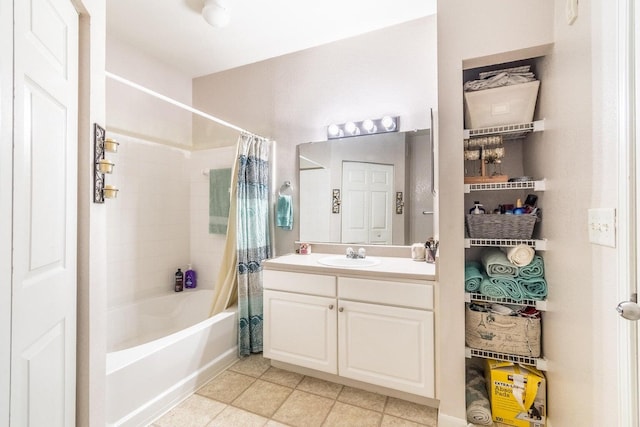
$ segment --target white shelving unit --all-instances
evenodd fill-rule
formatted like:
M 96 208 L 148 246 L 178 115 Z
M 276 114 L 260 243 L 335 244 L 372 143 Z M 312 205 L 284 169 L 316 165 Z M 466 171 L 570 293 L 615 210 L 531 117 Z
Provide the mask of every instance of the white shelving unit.
M 501 134 L 504 140 L 523 138 L 529 133 L 544 130 L 544 120 L 529 123 L 517 124 L 477 129 L 464 129 L 464 139 L 483 137 Z M 466 194 L 473 192 L 490 191 L 528 190 L 537 192 L 546 191 L 546 179 L 541 180 L 509 182 L 466 184 L 464 188 Z M 465 248 L 482 247 L 514 247 L 520 245 L 526 245 L 533 248 L 537 251 L 547 250 L 547 239 L 501 239 L 479 238 L 465 238 Z M 466 357 L 488 358 L 518 363 L 533 366 L 540 370 L 547 370 L 547 361 L 544 357 L 536 358 L 476 349 L 466 347 Z M 534 300 L 530 299 L 517 301 L 509 298 L 493 298 L 477 293 L 467 293 L 465 295 L 465 303 L 478 302 L 490 302 L 503 303 L 524 306 L 532 306 L 541 311 L 547 311 L 547 300 Z

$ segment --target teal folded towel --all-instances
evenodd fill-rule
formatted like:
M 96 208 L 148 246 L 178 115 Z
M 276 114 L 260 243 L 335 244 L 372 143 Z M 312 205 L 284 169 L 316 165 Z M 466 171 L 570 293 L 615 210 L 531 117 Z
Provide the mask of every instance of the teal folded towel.
M 287 230 L 292 230 L 293 226 L 293 208 L 292 197 L 289 195 L 279 195 L 277 202 L 276 213 L 276 223 L 277 227 Z
M 476 262 L 470 262 L 465 265 L 465 292 L 477 292 L 484 277 L 482 270 L 482 266 Z
M 517 279 L 519 285 L 522 289 L 524 295 L 526 299 L 541 300 L 545 299 L 548 293 L 548 289 L 546 281 L 543 277 L 525 278 L 521 277 Z
M 519 277 L 524 279 L 535 278 L 539 278 L 544 276 L 544 264 L 543 259 L 540 255 L 535 255 L 531 263 L 525 266 L 520 268 L 519 273 Z
M 493 277 L 488 279 L 491 284 L 502 289 L 507 296 L 509 298 L 515 301 L 520 301 L 525 298 L 525 293 L 517 280 L 518 279 L 507 277 Z
M 486 296 L 497 299 L 504 298 L 509 298 L 507 291 L 504 286 L 491 282 L 488 277 L 481 282 L 480 289 L 480 293 Z
M 482 254 L 481 260 L 486 272 L 489 277 L 511 277 L 515 278 L 518 274 L 518 267 L 512 264 L 507 258 L 506 254 L 497 248 L 486 249 Z

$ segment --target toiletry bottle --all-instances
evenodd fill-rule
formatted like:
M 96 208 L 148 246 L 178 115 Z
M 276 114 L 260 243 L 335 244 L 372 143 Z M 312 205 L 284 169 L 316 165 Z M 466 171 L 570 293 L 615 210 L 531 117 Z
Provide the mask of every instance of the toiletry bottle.
M 479 201 L 474 201 L 474 207 L 469 210 L 469 213 L 472 214 L 482 214 L 486 213 L 485 208 L 484 210 L 482 203 L 481 205 Z
M 175 292 L 182 292 L 183 290 L 184 275 L 180 268 L 179 267 L 177 271 L 175 274 L 175 289 L 174 287 Z
M 186 272 L 185 273 L 184 278 L 184 282 L 185 288 L 191 289 L 196 288 L 197 284 L 196 272 L 192 269 L 192 265 L 188 263 L 188 267 Z
M 513 211 L 513 214 L 518 215 L 522 215 L 524 212 L 524 210 L 521 199 L 518 198 L 516 202 L 516 207 Z

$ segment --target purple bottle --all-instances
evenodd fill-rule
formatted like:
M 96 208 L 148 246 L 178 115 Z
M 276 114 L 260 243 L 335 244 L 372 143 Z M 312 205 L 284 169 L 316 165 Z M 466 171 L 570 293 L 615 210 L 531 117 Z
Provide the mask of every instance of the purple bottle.
M 189 264 L 186 272 L 185 273 L 185 288 L 187 288 L 191 289 L 196 288 L 197 284 L 196 272 L 192 269 L 191 264 Z

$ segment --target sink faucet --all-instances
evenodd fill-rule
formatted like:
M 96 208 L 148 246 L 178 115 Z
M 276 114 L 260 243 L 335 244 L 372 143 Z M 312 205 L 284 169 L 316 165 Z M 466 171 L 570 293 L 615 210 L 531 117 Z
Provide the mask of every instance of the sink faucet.
M 347 258 L 354 259 L 364 259 L 366 256 L 366 251 L 363 247 L 359 248 L 357 252 L 352 248 L 348 247 L 346 251 L 346 254 Z

